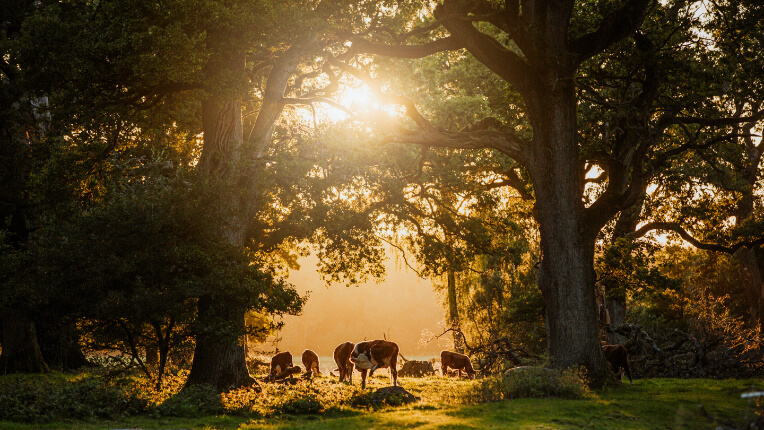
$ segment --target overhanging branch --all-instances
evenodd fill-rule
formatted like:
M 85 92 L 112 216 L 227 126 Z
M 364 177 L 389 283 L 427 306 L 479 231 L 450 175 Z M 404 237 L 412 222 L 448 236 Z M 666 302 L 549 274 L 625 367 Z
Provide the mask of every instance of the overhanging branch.
M 702 242 L 695 238 L 678 223 L 672 222 L 652 222 L 643 226 L 626 237 L 634 239 L 645 236 L 648 232 L 656 230 L 669 231 L 678 234 L 682 239 L 699 249 L 730 254 L 733 254 L 740 249 L 744 247 L 749 248 L 764 243 L 764 237 L 751 241 L 742 241 L 732 246 L 726 246 L 718 244 L 708 243 Z

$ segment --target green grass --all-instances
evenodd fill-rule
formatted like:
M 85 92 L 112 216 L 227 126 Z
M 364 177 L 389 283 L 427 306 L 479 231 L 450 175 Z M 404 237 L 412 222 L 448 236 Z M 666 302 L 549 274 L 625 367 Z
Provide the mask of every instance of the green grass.
M 755 387 L 764 388 L 764 380 L 650 379 L 587 393 L 583 398 L 522 398 L 475 404 L 473 395 L 460 398 L 460 394 L 473 393 L 485 386 L 479 381 L 467 381 L 435 377 L 422 379 L 400 378 L 404 387 L 422 399 L 418 402 L 407 406 L 355 407 L 353 401 L 389 383 L 385 374 L 371 379 L 367 389 L 364 393 L 357 384 L 351 387 L 329 378 L 322 378 L 292 387 L 267 385 L 263 395 L 246 392 L 234 392 L 222 398 L 215 397 L 216 405 L 222 412 L 214 414 L 188 414 L 180 416 L 165 416 L 178 408 L 163 405 L 171 396 L 153 393 L 153 403 L 141 414 L 114 418 L 72 419 L 23 423 L 0 420 L 0 429 L 78 428 L 99 429 L 132 428 L 158 429 L 191 428 L 218 429 L 336 429 L 369 428 L 463 429 L 476 428 L 549 429 L 713 429 L 719 426 L 737 427 L 753 415 L 748 401 L 740 399 L 740 393 Z M 89 377 L 85 376 L 53 374 L 44 376 L 0 377 L 0 404 L 8 386 L 22 381 L 26 384 L 74 384 Z M 284 413 L 303 410 L 315 413 Z M 305 404 L 304 397 L 314 398 Z M 185 406 L 189 404 L 174 400 Z

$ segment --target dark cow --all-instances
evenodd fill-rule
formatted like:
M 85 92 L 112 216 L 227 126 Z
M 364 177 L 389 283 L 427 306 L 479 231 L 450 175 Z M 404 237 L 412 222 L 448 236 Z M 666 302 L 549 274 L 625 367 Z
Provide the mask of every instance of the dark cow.
M 470 379 L 474 379 L 476 373 L 473 368 L 469 357 L 463 354 L 449 351 L 441 351 L 441 365 L 442 375 L 445 377 L 449 368 L 457 370 L 459 377 L 462 377 L 462 372 L 463 370 Z
M 625 347 L 619 344 L 609 345 L 606 344 L 602 346 L 605 357 L 612 367 L 612 368 L 616 375 L 622 377 L 623 372 L 625 372 L 629 379 L 631 384 L 633 384 L 632 375 L 628 359 L 628 353 Z
M 350 360 L 355 364 L 355 368 L 361 372 L 362 382 L 362 388 L 365 388 L 367 369 L 369 373 L 371 377 L 376 369 L 389 367 L 391 376 L 391 384 L 397 387 L 397 361 L 399 349 L 396 343 L 383 340 L 361 341 L 354 348 Z
M 288 369 L 293 367 L 292 356 L 289 351 L 284 351 L 273 356 L 271 360 L 270 367 L 270 375 L 277 375 Z
M 321 373 L 319 367 L 319 359 L 317 354 L 313 350 L 306 349 L 303 353 L 301 359 L 306 371 L 306 372 L 310 372 L 314 375 L 320 375 Z
M 344 342 L 336 347 L 333 354 L 334 359 L 338 367 L 339 375 L 339 379 L 342 383 L 345 379 L 352 384 L 353 363 L 350 360 L 355 344 L 351 342 Z

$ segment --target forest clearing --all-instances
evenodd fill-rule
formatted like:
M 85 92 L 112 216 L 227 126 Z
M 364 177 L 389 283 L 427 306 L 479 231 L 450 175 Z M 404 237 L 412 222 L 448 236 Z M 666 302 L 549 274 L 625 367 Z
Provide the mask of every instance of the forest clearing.
M 293 385 L 264 385 L 262 395 L 243 388 L 221 395 L 211 391 L 174 396 L 181 385 L 173 382 L 161 392 L 155 392 L 149 382 L 138 379 L 116 380 L 109 384 L 90 380 L 94 375 L 53 374 L 45 376 L 2 376 L 0 382 L 4 394 L 0 398 L 0 429 L 77 428 L 100 429 L 129 428 L 159 429 L 176 428 L 235 429 L 325 428 L 330 429 L 355 428 L 452 428 L 575 429 L 692 429 L 745 428 L 755 422 L 763 403 L 740 398 L 741 393 L 754 391 L 764 386 L 763 380 L 655 379 L 636 380 L 634 385 L 616 385 L 593 391 L 571 381 L 551 397 L 550 387 L 536 377 L 499 390 L 493 381 L 447 379 L 437 376 L 422 378 L 401 378 L 403 387 L 420 399 L 410 404 L 395 401 L 375 403 L 370 393 L 388 385 L 388 376 L 383 374 L 371 378 L 368 391 L 339 382 L 334 378 L 318 378 Z
M 763 428 L 761 399 L 739 397 L 764 388 L 764 20 L 762 0 L 2 0 L 0 20 L 0 427 L 199 428 L 294 427 Z

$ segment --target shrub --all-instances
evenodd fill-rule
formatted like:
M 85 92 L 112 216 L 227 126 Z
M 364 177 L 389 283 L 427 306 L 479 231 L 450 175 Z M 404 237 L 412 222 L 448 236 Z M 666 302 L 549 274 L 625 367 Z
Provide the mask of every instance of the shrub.
M 44 422 L 59 419 L 73 419 L 116 418 L 143 413 L 148 409 L 148 402 L 140 396 L 138 391 L 129 387 L 116 386 L 95 378 L 87 377 L 71 381 L 51 378 L 41 379 L 33 379 L 22 376 L 14 375 L 0 379 L 0 420 L 27 422 Z
M 535 398 L 546 397 L 583 398 L 592 395 L 582 370 L 572 369 L 563 371 L 537 366 L 529 366 L 513 369 L 502 376 L 485 378 L 467 387 L 466 392 L 462 393 L 462 398 L 467 402 L 477 403 L 529 397 Z

